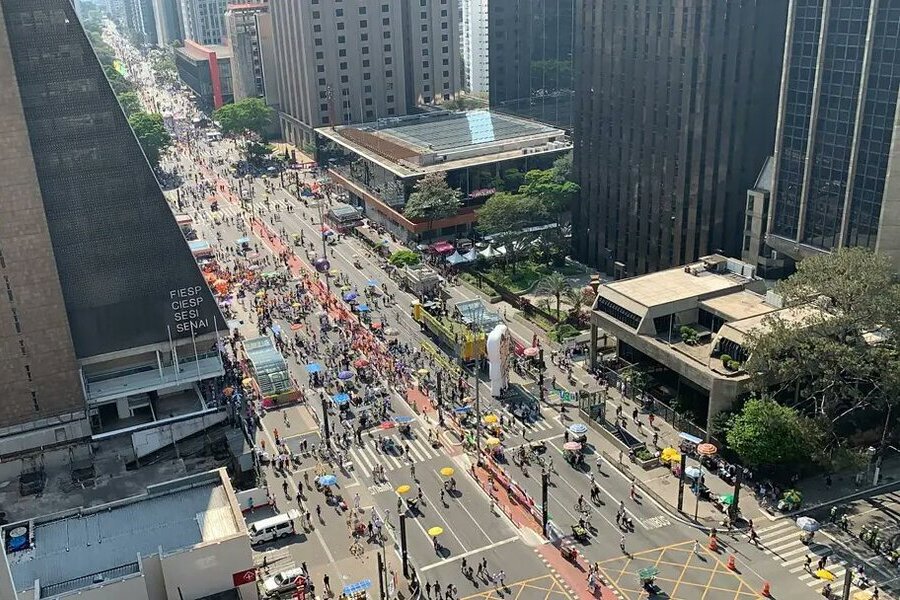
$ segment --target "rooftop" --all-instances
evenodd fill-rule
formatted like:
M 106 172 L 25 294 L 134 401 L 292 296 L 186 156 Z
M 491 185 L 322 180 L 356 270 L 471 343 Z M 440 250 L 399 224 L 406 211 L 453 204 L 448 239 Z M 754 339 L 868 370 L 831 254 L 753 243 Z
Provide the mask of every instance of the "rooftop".
M 378 163 L 401 177 L 408 177 L 435 171 L 442 171 L 511 159 L 526 154 L 563 151 L 572 148 L 562 129 L 483 109 L 457 112 L 439 111 L 401 117 L 386 118 L 363 124 L 321 128 L 317 130 L 321 135 Z
M 768 303 L 765 296 L 749 291 L 743 290 L 738 292 L 701 301 L 700 306 L 716 314 L 729 321 L 736 321 L 769 313 L 778 308 Z
M 241 532 L 239 514 L 223 469 L 148 487 L 146 494 L 87 509 L 78 509 L 7 526 L 5 534 L 30 523 L 32 540 L 30 547 L 16 551 L 5 550 L 16 588 L 21 591 L 33 588 L 34 581 L 39 579 L 42 590 L 53 585 L 53 593 L 57 594 L 92 585 L 100 572 L 109 580 L 136 572 L 137 555 L 150 556 L 162 551 L 168 553 L 227 538 Z
M 645 307 L 649 307 L 671 303 L 711 293 L 721 292 L 731 289 L 740 290 L 747 278 L 737 277 L 732 273 L 721 274 L 705 270 L 693 274 L 685 270 L 685 266 L 675 268 L 613 282 L 603 286 L 616 292 L 628 299 Z
M 225 58 L 229 58 L 232 56 L 231 47 L 223 45 L 203 45 L 186 39 L 184 46 L 176 49 L 177 52 L 181 52 L 185 55 L 195 60 L 207 60 L 209 52 L 214 52 L 218 59 Z

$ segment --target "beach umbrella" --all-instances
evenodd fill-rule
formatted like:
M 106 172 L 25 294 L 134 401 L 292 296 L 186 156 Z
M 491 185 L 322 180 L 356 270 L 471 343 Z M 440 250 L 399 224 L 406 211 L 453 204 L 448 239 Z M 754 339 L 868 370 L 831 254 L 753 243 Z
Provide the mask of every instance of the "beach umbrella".
M 523 354 L 527 357 L 534 357 L 538 355 L 539 353 L 539 348 L 532 346 L 531 346 L 524 349 Z
M 493 424 L 498 422 L 499 420 L 497 416 L 493 414 L 488 414 L 483 417 L 483 419 L 484 423 L 489 424 Z
M 320 477 L 317 480 L 320 485 L 327 486 L 331 486 L 337 484 L 337 479 L 335 475 L 324 475 Z
M 436 537 L 444 533 L 443 527 L 435 526 L 430 528 L 427 532 L 430 537 Z
M 393 421 L 398 424 L 406 424 L 410 423 L 414 420 L 413 417 L 408 416 L 404 415 L 397 415 L 393 417 Z
M 321 371 L 321 367 L 322 366 L 317 363 L 310 363 L 306 365 L 306 369 L 308 373 L 317 373 Z
M 455 471 L 455 469 L 451 467 L 445 467 L 440 470 L 441 475 L 445 476 L 446 477 L 450 477 L 454 475 Z
M 454 412 L 458 414 L 462 414 L 470 412 L 472 408 L 471 406 L 459 406 L 454 409 Z
M 579 450 L 582 448 L 582 444 L 581 444 L 577 442 L 566 442 L 563 446 L 564 450 L 575 451 Z
M 816 520 L 809 517 L 804 516 L 797 519 L 796 523 L 800 529 L 806 532 L 813 532 L 817 531 L 820 527 L 820 523 Z
M 416 371 L 417 375 L 421 376 L 423 377 L 428 375 L 429 373 L 428 369 L 422 368 Z
M 500 445 L 501 441 L 499 438 L 495 437 L 490 437 L 486 439 L 486 444 L 490 447 L 496 446 Z
M 660 457 L 661 462 L 680 462 L 680 454 L 675 448 L 667 447 L 662 450 Z
M 647 580 L 654 579 L 659 573 L 659 568 L 652 566 L 642 568 L 638 572 L 638 576 L 643 580 Z
M 360 304 L 356 307 L 359 312 L 367 312 L 371 309 L 370 308 L 367 304 Z
M 379 282 L 377 280 L 373 279 L 368 279 L 365 284 L 369 287 L 375 287 L 379 286 Z
M 242 385 L 246 386 L 250 386 L 252 383 L 253 379 L 249 377 L 242 379 Z
M 724 494 L 719 497 L 720 501 L 723 505 L 730 506 L 734 504 L 735 499 L 733 494 Z
M 826 569 L 820 569 L 815 572 L 816 577 L 822 580 L 830 581 L 834 581 L 836 578 L 834 574 L 830 571 Z
M 369 366 L 370 365 L 370 361 L 368 359 L 364 358 L 358 358 L 353 362 L 353 366 L 357 368 L 365 368 Z
M 396 490 L 395 490 L 397 494 L 402 495 L 409 493 L 411 490 L 411 486 L 407 484 L 403 484 L 396 488 Z
M 358 296 L 357 292 L 351 291 L 349 292 L 348 292 L 343 295 L 343 299 L 348 302 L 355 300 Z
M 350 371 L 342 371 L 338 374 L 338 378 L 345 381 L 353 378 L 354 374 Z
M 577 435 L 581 435 L 587 433 L 587 426 L 582 423 L 573 423 L 568 429 L 570 433 Z
M 699 479 L 702 474 L 701 470 L 698 467 L 692 466 L 685 468 L 684 475 L 691 479 Z
M 332 399 L 335 404 L 340 406 L 348 403 L 350 399 L 349 395 L 345 393 L 339 393 L 334 395 Z

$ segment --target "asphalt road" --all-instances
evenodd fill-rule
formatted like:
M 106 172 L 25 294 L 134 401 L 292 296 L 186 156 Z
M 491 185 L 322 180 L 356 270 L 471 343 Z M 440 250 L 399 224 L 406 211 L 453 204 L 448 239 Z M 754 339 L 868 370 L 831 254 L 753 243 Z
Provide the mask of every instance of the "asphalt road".
M 509 426 L 508 452 L 529 440 L 545 440 L 554 468 L 548 502 L 551 518 L 565 536 L 579 516 L 574 507 L 580 495 L 590 498 L 590 471 L 601 489 L 601 502 L 590 503 L 588 518 L 594 528 L 589 539 L 578 547 L 584 558 L 600 564 L 601 571 L 621 598 L 636 599 L 642 593 L 636 584 L 635 570 L 652 565 L 660 569 L 658 584 L 668 597 L 691 600 L 755 597 L 764 582 L 770 582 L 774 597 L 817 598 L 819 585 L 796 570 L 795 559 L 807 550 L 795 546 L 796 531 L 782 530 L 778 524 L 757 524 L 765 545 L 757 549 L 742 535 L 720 535 L 725 549 L 718 553 L 706 549 L 707 536 L 648 498 L 630 498 L 631 482 L 613 466 L 604 462 L 598 473 L 592 449 L 603 446 L 592 430 L 588 435 L 588 471 L 575 469 L 564 461 L 561 449 L 568 420 L 549 407 L 542 407 L 539 419 L 526 425 Z M 465 453 L 436 449 L 425 441 L 425 432 L 432 425 L 417 415 L 395 393 L 393 410 L 415 419 L 413 440 L 396 439 L 399 445 L 410 445 L 409 457 L 379 452 L 378 437 L 399 437 L 396 431 L 380 431 L 364 436 L 363 443 L 347 449 L 346 469 L 338 473 L 338 491 L 352 507 L 357 493 L 364 520 L 376 512 L 388 521 L 383 551 L 389 570 L 399 572 L 398 486 L 406 484 L 413 489 L 403 497 L 415 497 L 421 489 L 423 502 L 413 511 L 402 502 L 400 510 L 407 514 L 407 536 L 410 558 L 424 580 L 457 585 L 460 597 L 485 597 L 493 585 L 484 578 L 463 576 L 463 561 L 473 567 L 486 558 L 489 572 L 505 571 L 509 592 L 522 599 L 575 597 L 536 554 L 543 544 L 529 528 L 517 527 L 505 516 L 495 514 L 484 491 L 465 473 L 471 461 Z M 280 510 L 297 505 L 296 494 L 302 489 L 302 505 L 312 512 L 313 527 L 300 536 L 258 549 L 275 570 L 306 562 L 317 579 L 328 571 L 336 588 L 338 583 L 375 577 L 375 554 L 382 549 L 377 543 L 367 545 L 361 557 L 351 552 L 345 514 L 325 505 L 323 496 L 306 486 L 304 477 L 322 468 L 313 457 L 305 457 L 295 471 L 285 476 L 266 468 L 265 479 L 277 497 Z M 327 250 L 333 267 L 350 278 L 351 286 L 364 291 L 370 278 L 384 284 L 398 297 L 394 306 L 376 306 L 373 318 L 399 330 L 399 340 L 414 346 L 426 339 L 407 313 L 412 297 L 399 290 L 359 241 L 348 237 Z M 286 190 L 276 189 L 265 206 L 266 189 L 260 178 L 252 181 L 251 213 L 266 221 L 277 214 L 270 227 L 316 241 L 319 235 L 318 211 L 293 198 Z M 316 401 L 310 407 L 295 407 L 265 416 L 260 436 L 273 445 L 275 428 L 297 448 L 301 439 L 321 444 L 321 432 L 314 420 L 324 418 Z M 224 246 L 246 233 L 246 228 L 214 224 L 203 201 L 192 209 L 202 234 L 214 244 L 219 232 Z M 187 179 L 196 174 L 214 184 L 224 180 L 236 188 L 234 179 L 197 164 L 195 157 L 178 157 Z M 534 498 L 541 499 L 540 472 L 532 466 L 527 476 L 517 465 L 507 463 L 509 474 Z M 212 143 L 203 154 L 231 161 L 237 158 L 234 146 L 227 142 Z M 223 214 L 242 220 L 247 214 L 235 200 L 233 196 L 218 203 Z M 505 405 L 490 399 L 486 386 L 481 388 L 485 410 L 512 419 Z M 634 521 L 634 531 L 624 532 L 616 525 L 616 513 L 621 501 Z M 456 469 L 457 492 L 441 494 L 446 479 L 439 471 L 449 466 Z M 476 296 L 462 287 L 451 287 L 449 304 Z M 427 531 L 436 525 L 444 530 L 437 551 Z M 376 481 L 372 474 L 375 464 L 385 465 L 387 482 Z M 164 92 L 155 89 L 151 94 L 159 105 L 173 104 Z M 291 362 L 297 381 L 306 381 L 302 366 Z M 729 570 L 726 563 L 732 554 L 736 559 L 736 571 Z M 619 548 L 619 538 L 625 533 L 625 553 Z M 362 268 L 353 267 L 354 255 L 359 255 Z M 315 516 L 315 506 L 322 507 L 321 520 Z M 269 242 L 258 240 L 264 253 Z M 287 482 L 287 495 L 282 493 L 283 482 Z M 255 327 L 247 318 L 245 327 Z

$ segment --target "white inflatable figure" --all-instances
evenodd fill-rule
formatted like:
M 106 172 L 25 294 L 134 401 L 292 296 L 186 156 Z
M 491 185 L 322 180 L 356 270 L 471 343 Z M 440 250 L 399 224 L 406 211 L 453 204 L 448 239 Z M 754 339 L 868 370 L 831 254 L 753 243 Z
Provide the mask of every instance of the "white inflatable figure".
M 486 341 L 486 347 L 489 364 L 491 391 L 492 397 L 499 398 L 508 386 L 509 378 L 509 335 L 507 325 L 500 323 L 489 334 Z

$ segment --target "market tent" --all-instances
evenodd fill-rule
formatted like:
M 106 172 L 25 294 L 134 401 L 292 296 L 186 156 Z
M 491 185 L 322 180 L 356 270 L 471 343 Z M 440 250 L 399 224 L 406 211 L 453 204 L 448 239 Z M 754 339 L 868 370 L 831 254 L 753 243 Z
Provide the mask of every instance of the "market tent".
M 456 251 L 448 257 L 447 257 L 446 261 L 452 265 L 457 265 L 462 264 L 468 262 L 466 258 L 457 251 Z
M 454 249 L 453 245 L 446 241 L 440 241 L 432 244 L 431 249 L 435 252 L 443 254 L 444 253 L 452 252 Z
M 483 257 L 487 259 L 494 258 L 500 255 L 494 248 L 492 244 L 489 244 L 486 248 L 479 253 Z
M 466 260 L 470 262 L 474 262 L 477 258 L 478 254 L 475 248 L 473 247 L 470 251 L 463 255 L 463 256 Z

